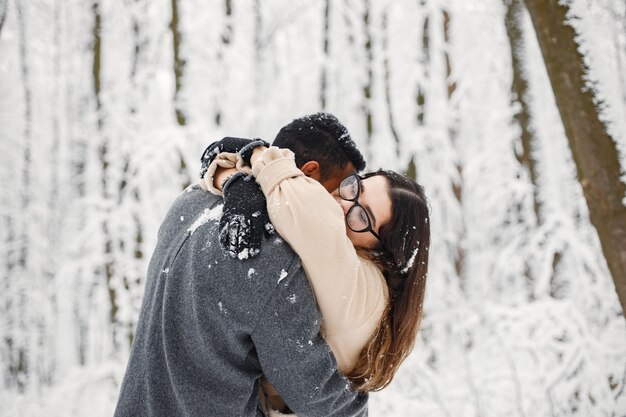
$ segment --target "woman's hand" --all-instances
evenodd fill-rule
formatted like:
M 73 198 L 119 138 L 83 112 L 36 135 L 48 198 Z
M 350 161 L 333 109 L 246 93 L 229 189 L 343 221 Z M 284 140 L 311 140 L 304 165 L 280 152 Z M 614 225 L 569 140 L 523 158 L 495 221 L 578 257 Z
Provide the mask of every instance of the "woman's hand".
M 237 168 L 223 168 L 219 167 L 216 171 L 213 178 L 213 186 L 218 190 L 223 191 L 223 186 L 229 178 L 237 172 Z
M 255 151 L 260 148 L 265 149 L 271 145 L 262 139 L 256 138 L 244 147 L 238 152 L 241 157 L 243 161 L 246 165 L 251 166 L 252 162 L 251 160 L 252 156 Z M 258 151 L 257 154 L 258 156 Z
M 266 146 L 259 146 L 255 148 L 254 148 L 253 152 L 250 158 L 250 166 L 259 158 L 264 151 L 268 149 L 268 147 Z
M 207 147 L 203 153 L 201 159 L 201 166 L 200 177 L 203 178 L 209 167 L 218 155 L 223 152 L 234 153 L 238 153 L 247 146 L 256 143 L 268 143 L 258 139 L 252 139 L 233 137 L 224 137 L 224 138 L 209 145 Z

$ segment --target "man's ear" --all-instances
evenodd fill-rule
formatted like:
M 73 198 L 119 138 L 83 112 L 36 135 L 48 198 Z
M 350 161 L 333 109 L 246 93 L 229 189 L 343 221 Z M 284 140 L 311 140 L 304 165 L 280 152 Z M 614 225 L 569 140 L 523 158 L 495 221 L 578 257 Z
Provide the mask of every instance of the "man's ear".
M 317 181 L 319 181 L 321 177 L 320 168 L 319 163 L 316 161 L 309 161 L 302 165 L 300 169 L 305 175 Z

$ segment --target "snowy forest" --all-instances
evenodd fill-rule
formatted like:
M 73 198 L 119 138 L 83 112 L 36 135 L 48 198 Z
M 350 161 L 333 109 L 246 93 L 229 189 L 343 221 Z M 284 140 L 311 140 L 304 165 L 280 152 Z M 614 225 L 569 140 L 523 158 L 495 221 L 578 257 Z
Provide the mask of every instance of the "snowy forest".
M 201 154 L 208 143 L 227 135 L 271 139 L 291 119 L 319 111 L 333 112 L 347 127 L 368 161 L 368 171 L 381 167 L 402 171 L 424 185 L 431 206 L 432 244 L 423 323 L 415 348 L 388 389 L 370 395 L 370 416 L 490 417 L 495 416 L 626 416 L 626 48 L 626 2 L 619 0 L 0 0 L 0 416 L 111 416 L 133 338 L 147 270 L 161 220 L 177 195 L 198 178 Z

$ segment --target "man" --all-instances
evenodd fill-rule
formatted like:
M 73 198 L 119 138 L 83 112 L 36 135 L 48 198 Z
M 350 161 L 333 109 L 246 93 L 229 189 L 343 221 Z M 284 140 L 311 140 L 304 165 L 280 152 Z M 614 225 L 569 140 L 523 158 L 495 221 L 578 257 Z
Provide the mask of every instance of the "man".
M 362 155 L 356 147 L 347 130 L 333 115 L 326 113 L 319 113 L 296 119 L 281 129 L 273 142 L 273 146 L 290 149 L 294 152 L 296 164 L 306 175 L 318 181 L 330 192 L 336 190 L 343 179 L 355 171 L 362 171 L 365 167 L 365 162 Z M 323 160 L 324 170 L 319 166 Z
M 367 396 L 349 391 L 347 380 L 337 371 L 335 359 L 319 333 L 320 319 L 311 290 L 297 255 L 277 236 L 263 239 L 258 256 L 242 261 L 225 254 L 218 241 L 219 222 L 224 205 L 222 198 L 193 186 L 175 201 L 159 230 L 157 246 L 150 263 L 144 298 L 128 365 L 116 410 L 115 416 L 264 416 L 258 400 L 259 379 L 264 374 L 293 411 L 302 415 L 327 416 L 365 415 L 367 411 Z M 296 120 L 282 129 L 274 144 L 293 148 L 303 171 L 329 188 L 337 185 L 346 172 L 364 168 L 365 163 L 345 129 L 332 115 L 318 114 Z

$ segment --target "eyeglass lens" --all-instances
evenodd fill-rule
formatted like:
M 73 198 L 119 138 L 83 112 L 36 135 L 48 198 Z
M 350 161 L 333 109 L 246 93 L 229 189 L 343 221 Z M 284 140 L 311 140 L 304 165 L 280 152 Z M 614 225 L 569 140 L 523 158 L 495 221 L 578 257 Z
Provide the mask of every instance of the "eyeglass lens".
M 353 231 L 358 232 L 364 231 L 370 227 L 369 219 L 363 208 L 360 206 L 355 204 L 350 209 L 347 214 L 347 221 L 348 225 Z
M 346 218 L 348 226 L 355 232 L 359 232 L 367 230 L 370 226 L 370 221 L 365 211 L 358 202 L 359 190 L 359 178 L 355 175 L 351 175 L 343 180 L 339 188 L 339 195 L 345 200 L 350 201 L 354 201 L 355 203 L 348 211 Z
M 349 201 L 353 201 L 357 198 L 358 194 L 359 188 L 358 178 L 354 175 L 350 175 L 350 176 L 344 179 L 341 183 L 339 189 L 339 193 L 341 197 L 345 200 Z

